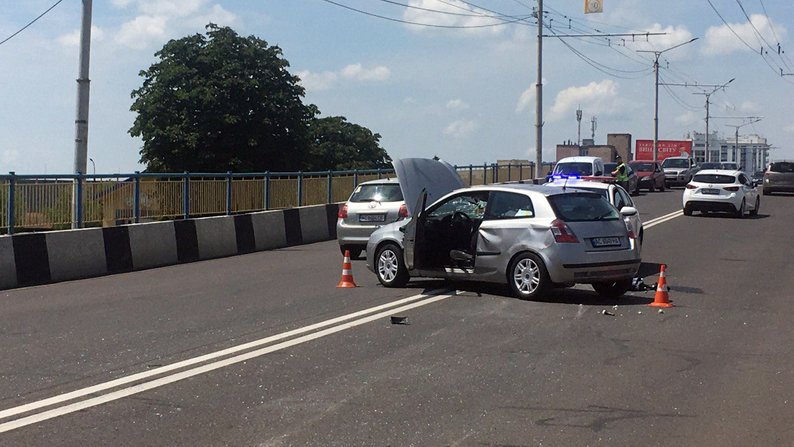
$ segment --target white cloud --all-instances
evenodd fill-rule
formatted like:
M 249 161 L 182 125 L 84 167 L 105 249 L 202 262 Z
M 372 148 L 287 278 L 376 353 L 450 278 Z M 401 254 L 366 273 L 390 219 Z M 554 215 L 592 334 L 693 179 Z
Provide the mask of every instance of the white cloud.
M 377 66 L 371 69 L 366 69 L 360 64 L 352 64 L 343 68 L 340 72 L 341 77 L 348 79 L 352 79 L 362 81 L 382 81 L 388 79 L 392 73 L 386 66 Z
M 350 64 L 335 72 L 327 71 L 320 73 L 313 73 L 307 70 L 300 71 L 296 74 L 301 80 L 302 85 L 308 90 L 313 91 L 327 90 L 333 87 L 342 80 L 348 80 L 366 82 L 371 82 L 384 81 L 390 77 L 391 72 L 386 66 L 379 66 L 369 69 L 364 68 L 361 64 Z
M 481 34 L 485 33 L 492 34 L 500 34 L 504 32 L 506 26 L 490 26 L 504 23 L 503 20 L 492 18 L 494 14 L 485 10 L 477 8 L 468 3 L 458 0 L 410 0 L 401 20 L 408 22 L 432 26 L 425 26 L 407 25 L 415 31 L 428 31 L 435 27 L 462 27 L 466 32 Z
M 464 102 L 463 100 L 459 99 L 454 99 L 449 101 L 448 101 L 446 105 L 446 108 L 450 110 L 464 110 L 469 108 L 469 105 Z
M 458 138 L 466 136 L 472 133 L 478 128 L 478 124 L 472 120 L 458 120 L 451 123 L 443 130 L 443 134 L 446 135 Z
M 603 114 L 610 115 L 625 109 L 626 105 L 619 97 L 618 92 L 618 84 L 611 80 L 607 79 L 600 82 L 592 82 L 584 86 L 574 86 L 563 90 L 558 93 L 552 106 L 549 115 L 551 121 L 562 119 L 569 114 L 573 117 L 573 113 L 579 105 L 583 110 L 587 110 L 590 114 Z
M 742 112 L 753 113 L 761 112 L 762 108 L 758 103 L 748 100 L 743 102 L 742 102 L 738 109 Z
M 756 29 L 767 42 L 777 42 L 775 35 L 783 42 L 788 31 L 782 25 L 771 23 L 765 15 L 751 14 L 750 22 L 734 23 L 708 28 L 705 34 L 705 40 L 702 49 L 703 53 L 709 55 L 723 55 L 738 51 L 760 51 Z M 752 46 L 758 46 L 758 48 L 748 48 L 743 41 Z
M 119 45 L 135 49 L 144 49 L 154 45 L 161 45 L 167 40 L 187 31 L 202 30 L 205 25 L 211 22 L 222 26 L 236 24 L 237 16 L 217 4 L 210 5 L 209 0 L 113 0 L 113 4 L 120 8 L 135 7 L 138 13 L 136 17 L 122 24 L 115 35 L 114 40 Z
M 536 86 L 531 86 L 523 92 L 520 96 L 516 106 L 515 112 L 520 113 L 522 112 L 533 103 L 536 97 Z
M 689 41 L 694 37 L 691 32 L 682 26 L 668 26 L 664 27 L 660 24 L 656 23 L 645 30 L 649 33 L 664 33 L 663 35 L 649 36 L 638 35 L 632 39 L 625 37 L 620 43 L 625 42 L 626 46 L 637 50 L 654 51 L 662 51 Z M 683 58 L 690 51 L 691 45 L 685 45 L 664 53 L 663 57 L 670 60 Z
M 136 49 L 143 49 L 155 42 L 160 42 L 166 39 L 167 33 L 166 34 L 167 18 L 160 16 L 139 16 L 129 22 L 124 23 L 114 40 L 121 45 Z
M 62 35 L 57 38 L 57 42 L 63 46 L 70 47 L 74 47 L 79 46 L 80 42 L 80 30 L 78 29 L 70 33 Z M 91 30 L 91 42 L 99 42 L 103 41 L 105 37 L 105 33 L 102 29 L 92 25 Z

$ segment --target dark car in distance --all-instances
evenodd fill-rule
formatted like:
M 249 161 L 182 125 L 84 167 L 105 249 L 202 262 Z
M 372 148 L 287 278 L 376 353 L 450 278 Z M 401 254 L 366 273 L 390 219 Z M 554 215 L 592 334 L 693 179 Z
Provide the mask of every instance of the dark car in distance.
M 794 161 L 780 161 L 771 163 L 765 172 L 763 178 L 763 195 L 768 195 L 777 192 L 794 192 Z

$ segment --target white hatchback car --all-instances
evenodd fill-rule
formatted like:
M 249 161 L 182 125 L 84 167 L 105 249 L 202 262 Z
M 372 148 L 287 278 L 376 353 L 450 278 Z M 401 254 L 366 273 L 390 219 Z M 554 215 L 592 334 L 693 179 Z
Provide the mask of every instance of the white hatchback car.
M 750 215 L 757 215 L 760 207 L 760 197 L 758 191 L 747 176 L 742 171 L 710 169 L 700 171 L 694 175 L 692 180 L 687 184 L 683 194 L 682 202 L 684 215 L 692 215 L 693 211 L 708 212 L 729 212 L 740 218 L 744 216 L 748 211 Z

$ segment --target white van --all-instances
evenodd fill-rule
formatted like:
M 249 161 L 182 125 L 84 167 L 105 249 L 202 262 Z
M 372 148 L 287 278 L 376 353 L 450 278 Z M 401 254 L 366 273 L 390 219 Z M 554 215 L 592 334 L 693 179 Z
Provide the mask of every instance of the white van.
M 597 176 L 610 175 L 610 173 L 605 173 L 603 160 L 599 157 L 589 156 L 576 156 L 572 157 L 566 157 L 559 160 L 556 164 L 551 174 L 552 179 L 555 177 L 561 177 L 574 176 L 578 177 L 587 176 Z

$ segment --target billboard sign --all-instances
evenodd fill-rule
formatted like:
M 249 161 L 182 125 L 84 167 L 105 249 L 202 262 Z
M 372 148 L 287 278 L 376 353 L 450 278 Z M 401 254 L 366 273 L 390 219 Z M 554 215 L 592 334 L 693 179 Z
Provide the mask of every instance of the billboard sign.
M 657 160 L 660 161 L 668 157 L 681 156 L 692 156 L 692 140 L 658 140 L 657 144 Z M 653 160 L 653 140 L 643 140 L 637 139 L 635 147 L 635 160 Z

